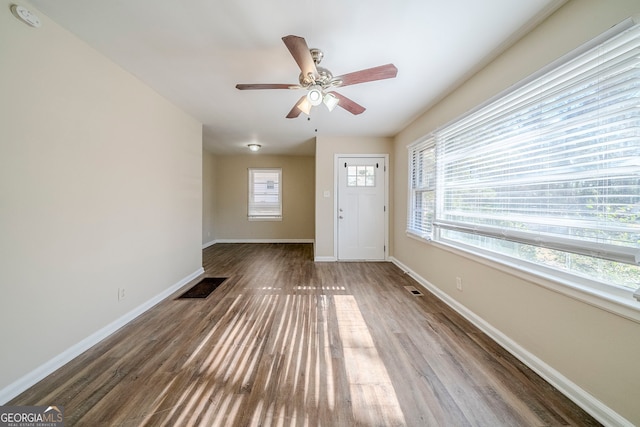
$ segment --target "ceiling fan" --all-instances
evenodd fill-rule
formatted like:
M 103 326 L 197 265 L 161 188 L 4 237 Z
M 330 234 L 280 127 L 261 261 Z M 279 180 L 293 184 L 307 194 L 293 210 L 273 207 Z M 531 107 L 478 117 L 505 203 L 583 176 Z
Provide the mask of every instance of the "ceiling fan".
M 331 112 L 337 105 L 356 115 L 364 112 L 365 108 L 348 98 L 330 89 L 351 85 L 396 77 L 398 69 L 392 64 L 388 64 L 358 71 L 334 77 L 330 71 L 325 68 L 319 66 L 324 54 L 320 49 L 309 49 L 304 38 L 293 35 L 289 35 L 282 38 L 301 71 L 298 84 L 237 84 L 236 88 L 240 90 L 279 89 L 306 89 L 307 93 L 301 97 L 288 114 L 286 118 L 296 118 L 303 112 L 308 115 L 312 107 L 324 103 Z

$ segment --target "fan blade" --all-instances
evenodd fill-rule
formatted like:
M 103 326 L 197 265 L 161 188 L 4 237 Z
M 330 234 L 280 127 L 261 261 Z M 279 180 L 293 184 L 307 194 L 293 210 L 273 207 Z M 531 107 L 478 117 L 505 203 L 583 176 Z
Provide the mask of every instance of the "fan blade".
M 311 55 L 305 39 L 301 37 L 293 35 L 289 35 L 282 38 L 283 41 L 301 70 L 303 75 L 306 77 L 311 73 L 315 78 L 318 74 L 315 63 Z
M 285 118 L 297 118 L 300 114 L 302 112 L 309 114 L 311 106 L 308 100 L 306 95 L 303 95 L 294 106 Z
M 289 119 L 296 118 L 300 115 L 301 111 L 297 106 L 296 104 L 291 110 L 286 117 L 287 118 Z
M 300 87 L 299 85 L 291 84 L 236 84 L 236 88 L 240 90 L 248 90 L 269 89 L 299 89 Z
M 329 93 L 335 96 L 339 100 L 338 105 L 348 111 L 355 115 L 363 113 L 367 109 L 348 98 L 336 92 L 332 91 L 327 93 Z
M 338 85 L 339 87 L 357 84 L 396 77 L 398 70 L 393 64 L 388 64 L 379 66 L 350 73 L 340 76 L 334 78 L 335 81 L 340 80 L 341 84 Z

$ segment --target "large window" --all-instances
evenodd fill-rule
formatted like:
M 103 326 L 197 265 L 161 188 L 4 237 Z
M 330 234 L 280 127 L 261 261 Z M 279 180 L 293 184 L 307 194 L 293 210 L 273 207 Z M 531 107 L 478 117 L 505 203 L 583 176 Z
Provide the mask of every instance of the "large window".
M 640 282 L 640 27 L 633 26 L 564 61 L 462 118 L 434 132 L 428 140 L 434 140 L 437 153 L 434 167 L 423 153 L 429 142 L 409 146 L 410 196 L 408 232 L 423 237 L 432 237 L 436 240 L 478 253 L 505 256 L 527 264 L 622 288 L 639 289 Z M 431 176 L 435 172 L 435 190 L 423 184 L 424 176 Z M 435 194 L 435 205 L 426 204 L 422 199 L 431 197 L 420 190 Z
M 282 173 L 281 169 L 265 169 L 249 168 L 248 215 L 249 220 L 282 220 L 282 194 L 281 189 Z

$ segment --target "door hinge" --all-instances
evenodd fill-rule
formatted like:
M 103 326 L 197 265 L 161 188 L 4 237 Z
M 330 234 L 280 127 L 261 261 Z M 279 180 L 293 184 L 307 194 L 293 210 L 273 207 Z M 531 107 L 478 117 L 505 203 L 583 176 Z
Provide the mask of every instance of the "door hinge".
M 376 164 L 376 168 L 379 168 L 379 164 L 377 162 Z
M 344 165 L 345 169 L 347 167 L 347 163 L 345 161 Z
M 383 206 L 383 211 L 386 212 L 386 206 L 387 205 Z

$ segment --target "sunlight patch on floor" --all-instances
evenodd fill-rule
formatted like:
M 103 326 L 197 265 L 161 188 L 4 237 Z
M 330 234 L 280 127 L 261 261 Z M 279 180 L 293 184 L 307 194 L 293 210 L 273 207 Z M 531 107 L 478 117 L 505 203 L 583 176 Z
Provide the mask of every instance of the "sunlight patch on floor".
M 343 348 L 346 374 L 349 383 L 352 405 L 353 417 L 359 425 L 383 425 L 388 426 L 405 425 L 405 419 L 386 368 L 379 355 L 362 314 L 354 297 L 350 295 L 334 295 L 334 299 L 339 333 Z
M 194 346 L 194 352 L 187 357 L 182 369 L 186 372 L 193 372 L 192 382 L 179 397 L 170 398 L 170 388 L 166 388 L 156 400 L 156 409 L 161 409 L 167 398 L 177 405 L 164 408 L 166 417 L 157 412 L 155 416 L 167 420 L 171 419 L 182 425 L 202 423 L 213 426 L 233 424 L 272 426 L 281 425 L 312 425 L 325 414 L 338 410 L 349 410 L 347 401 L 337 401 L 335 394 L 335 378 L 346 373 L 353 421 L 362 425 L 404 425 L 405 420 L 388 373 L 377 351 L 370 333 L 354 297 L 350 295 L 276 294 L 269 293 L 261 295 L 239 295 L 232 301 L 226 314 L 202 334 L 202 342 Z M 335 351 L 341 348 L 344 366 L 334 364 Z M 339 342 L 331 334 L 329 325 L 337 321 Z M 254 400 L 252 412 L 246 413 L 241 410 L 250 400 Z M 144 422 L 153 421 L 149 416 Z

